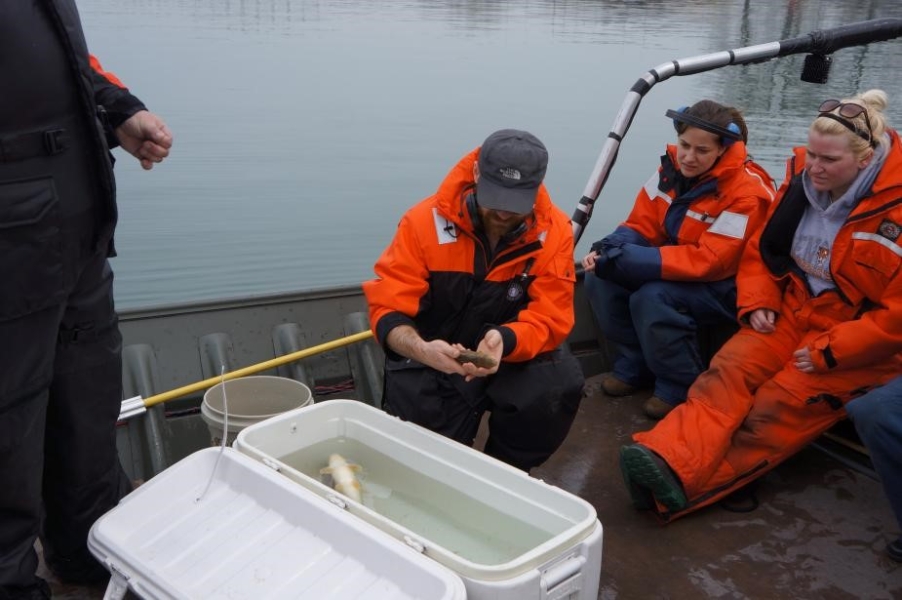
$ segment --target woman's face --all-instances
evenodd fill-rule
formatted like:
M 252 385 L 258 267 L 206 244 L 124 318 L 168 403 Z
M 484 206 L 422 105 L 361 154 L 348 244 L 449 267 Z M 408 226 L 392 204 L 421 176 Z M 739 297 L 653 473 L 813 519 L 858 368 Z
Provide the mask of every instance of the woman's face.
M 725 152 L 726 148 L 721 145 L 719 137 L 712 133 L 693 127 L 689 127 L 678 137 L 677 150 L 677 159 L 681 173 L 685 176 L 690 178 L 698 176 L 710 170 L 718 158 Z
M 861 160 L 857 159 L 850 148 L 847 134 L 823 134 L 816 131 L 809 130 L 805 169 L 814 187 L 817 191 L 830 193 L 831 197 L 835 199 L 841 196 L 850 186 L 869 159 Z

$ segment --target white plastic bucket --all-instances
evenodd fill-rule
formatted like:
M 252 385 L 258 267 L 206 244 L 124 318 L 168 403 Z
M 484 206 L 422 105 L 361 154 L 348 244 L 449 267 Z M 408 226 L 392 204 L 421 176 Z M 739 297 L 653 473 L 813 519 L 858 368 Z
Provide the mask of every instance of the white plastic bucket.
M 225 385 L 225 396 L 228 412 L 228 435 L 226 441 L 227 445 L 231 445 L 239 431 L 249 426 L 285 412 L 313 404 L 313 395 L 309 387 L 298 381 L 287 378 L 271 376 L 249 376 L 226 381 L 213 386 L 204 394 L 201 410 L 201 416 L 210 429 L 212 445 L 220 445 L 224 431 L 225 415 L 223 396 L 223 385 Z

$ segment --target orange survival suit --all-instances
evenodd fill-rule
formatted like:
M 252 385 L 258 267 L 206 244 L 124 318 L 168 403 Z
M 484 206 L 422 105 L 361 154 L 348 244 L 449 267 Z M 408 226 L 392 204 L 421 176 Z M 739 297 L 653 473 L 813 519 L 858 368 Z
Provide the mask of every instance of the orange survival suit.
M 672 519 L 712 503 L 767 472 L 847 415 L 843 407 L 848 400 L 896 376 L 902 368 L 902 215 L 902 150 L 898 133 L 889 130 L 890 142 L 885 162 L 868 194 L 859 201 L 838 231 L 831 250 L 830 269 L 836 287 L 813 297 L 804 275 L 789 255 L 793 235 L 808 202 L 801 184 L 806 149 L 798 148 L 789 163 L 787 179 L 763 229 L 748 244 L 737 275 L 739 316 L 744 321 L 755 309 L 768 308 L 778 313 L 775 333 L 759 333 L 745 325 L 715 356 L 708 371 L 702 373 L 690 389 L 687 401 L 651 430 L 633 435 L 635 440 L 662 456 L 681 481 L 689 502 L 686 508 L 676 513 L 661 512 L 664 519 Z M 809 348 L 818 373 L 802 373 L 793 366 L 792 352 L 803 347 Z
M 472 443 L 482 412 L 492 411 L 486 452 L 524 470 L 540 464 L 563 442 L 581 398 L 584 381 L 578 362 L 561 346 L 574 324 L 574 243 L 569 217 L 553 205 L 544 185 L 540 186 L 532 215 L 492 251 L 480 224 L 475 202 L 473 168 L 478 156 L 478 148 L 464 156 L 446 177 L 435 194 L 412 207 L 402 218 L 394 238 L 375 265 L 376 279 L 363 283 L 373 330 L 386 352 L 383 406 L 391 413 L 468 444 Z M 400 325 L 412 325 L 424 340 L 440 339 L 474 349 L 490 328 L 500 331 L 504 345 L 502 362 L 496 375 L 467 382 L 460 376 L 441 373 L 397 354 L 384 344 L 390 331 Z
M 688 190 L 680 191 L 675 187 L 681 176 L 677 171 L 676 145 L 668 145 L 666 154 L 661 157 L 661 167 L 640 190 L 629 216 L 608 238 L 608 246 L 615 246 L 618 241 L 657 248 L 656 252 L 644 260 L 631 261 L 626 268 L 632 271 L 650 271 L 649 279 L 676 281 L 718 281 L 735 275 L 741 254 L 748 236 L 760 227 L 774 194 L 774 187 L 769 174 L 749 157 L 744 142 L 734 142 L 701 181 Z

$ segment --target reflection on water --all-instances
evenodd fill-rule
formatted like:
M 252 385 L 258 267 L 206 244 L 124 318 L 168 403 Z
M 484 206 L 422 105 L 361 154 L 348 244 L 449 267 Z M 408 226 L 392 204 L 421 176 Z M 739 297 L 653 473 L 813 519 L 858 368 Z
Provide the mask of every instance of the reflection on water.
M 646 70 L 673 59 L 793 37 L 858 20 L 902 16 L 902 6 L 894 0 L 787 1 L 779 5 L 749 0 L 532 0 L 527 2 L 426 0 L 393 2 L 260 0 L 81 0 L 79 4 L 91 49 L 153 109 L 167 119 L 176 135 L 176 149 L 168 163 L 148 174 L 123 157 L 118 161 L 121 219 L 117 240 L 117 299 L 120 307 L 355 283 L 370 277 L 372 264 L 389 240 L 403 210 L 435 189 L 450 167 L 496 128 L 513 127 L 531 130 L 547 144 L 551 158 L 546 182 L 557 204 L 570 214 L 581 194 L 627 90 Z M 663 111 L 707 97 L 742 108 L 751 129 L 750 151 L 779 181 L 790 146 L 802 142 L 814 108 L 823 98 L 844 96 L 875 86 L 890 93 L 890 122 L 899 122 L 900 85 L 895 66 L 902 56 L 902 40 L 837 52 L 827 86 L 798 82 L 803 56 L 669 80 L 655 87 L 642 104 L 577 251 L 578 256 L 625 217 L 639 186 L 648 178 L 673 131 Z

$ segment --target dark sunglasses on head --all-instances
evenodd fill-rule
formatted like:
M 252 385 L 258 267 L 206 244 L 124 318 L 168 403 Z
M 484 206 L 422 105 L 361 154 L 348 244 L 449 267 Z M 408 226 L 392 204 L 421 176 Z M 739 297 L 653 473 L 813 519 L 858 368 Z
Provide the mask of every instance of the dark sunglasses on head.
M 856 103 L 848 102 L 844 103 L 836 99 L 827 99 L 818 107 L 819 117 L 829 118 L 839 123 L 866 141 L 873 147 L 874 143 L 872 133 L 872 129 L 867 110 L 864 106 Z M 867 127 L 867 131 L 863 131 L 856 125 L 848 120 L 857 117 L 863 113 Z M 838 108 L 838 115 L 833 113 Z

